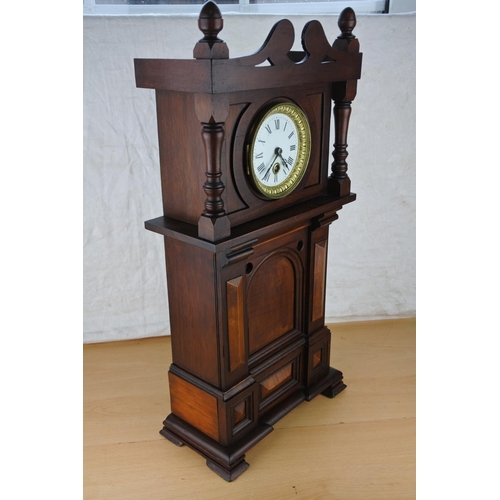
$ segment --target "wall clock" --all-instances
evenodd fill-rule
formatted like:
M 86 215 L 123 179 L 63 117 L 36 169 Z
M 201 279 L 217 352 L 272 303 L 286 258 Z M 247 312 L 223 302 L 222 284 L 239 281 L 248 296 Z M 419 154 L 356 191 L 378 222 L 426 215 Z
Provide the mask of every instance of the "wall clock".
M 230 482 L 248 468 L 245 453 L 272 431 L 275 423 L 298 405 L 321 394 L 332 398 L 345 388 L 342 372 L 330 366 L 330 332 L 325 325 L 325 298 L 329 227 L 343 206 L 355 200 L 347 170 L 347 134 L 351 108 L 361 70 L 360 44 L 352 32 L 356 23 L 353 9 L 344 9 L 339 18 L 340 35 L 331 46 L 319 21 L 307 22 L 301 36 L 303 51 L 292 51 L 295 35 L 292 23 L 285 19 L 275 24 L 261 48 L 253 55 L 231 59 L 227 45 L 218 36 L 224 24 L 218 7 L 211 0 L 202 7 L 197 25 L 205 36 L 195 44 L 192 60 L 135 59 L 136 86 L 155 90 L 157 111 L 163 215 L 145 222 L 146 228 L 164 236 L 173 362 L 169 368 L 171 410 L 159 433 L 177 445 L 187 445 L 201 455 L 212 470 Z M 330 125 L 333 110 L 334 131 L 333 162 L 330 166 Z

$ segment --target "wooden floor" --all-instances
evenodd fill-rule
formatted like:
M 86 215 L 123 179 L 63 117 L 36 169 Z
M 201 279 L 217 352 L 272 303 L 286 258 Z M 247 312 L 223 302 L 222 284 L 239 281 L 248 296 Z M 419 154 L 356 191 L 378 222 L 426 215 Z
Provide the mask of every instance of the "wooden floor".
M 328 325 L 333 333 L 331 365 L 343 371 L 347 389 L 332 400 L 320 395 L 310 402 L 304 402 L 276 424 L 273 432 L 246 454 L 249 469 L 233 482 L 227 483 L 208 468 L 203 458 L 186 446 L 178 448 L 158 434 L 163 420 L 170 411 L 167 371 L 171 360 L 170 337 L 84 345 L 84 498 L 88 500 L 223 499 L 254 499 L 258 500 L 303 499 L 403 500 L 415 498 L 415 318 Z

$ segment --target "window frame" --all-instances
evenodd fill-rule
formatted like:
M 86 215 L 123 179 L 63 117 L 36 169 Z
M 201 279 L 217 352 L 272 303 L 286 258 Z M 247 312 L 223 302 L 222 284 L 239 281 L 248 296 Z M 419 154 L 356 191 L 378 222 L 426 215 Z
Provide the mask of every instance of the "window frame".
M 351 7 L 359 14 L 374 14 L 387 12 L 388 1 L 384 0 L 342 0 L 307 2 L 300 1 L 269 3 L 250 4 L 250 0 L 239 0 L 238 4 L 217 4 L 222 14 L 248 14 L 279 15 L 339 14 L 345 7 Z M 202 4 L 181 4 L 159 5 L 155 4 L 139 5 L 96 4 L 94 0 L 83 0 L 83 15 L 90 15 L 171 15 L 198 15 Z

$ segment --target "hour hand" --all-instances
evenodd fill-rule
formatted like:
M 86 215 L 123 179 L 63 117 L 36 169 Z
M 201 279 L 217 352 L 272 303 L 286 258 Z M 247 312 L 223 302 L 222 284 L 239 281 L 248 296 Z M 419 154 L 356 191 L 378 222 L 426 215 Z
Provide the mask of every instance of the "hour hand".
M 281 148 L 277 147 L 275 151 L 276 152 L 276 156 L 275 158 L 279 156 L 282 161 L 284 162 L 284 163 L 286 167 L 286 163 L 282 156 L 282 154 L 283 150 Z
M 279 151 L 278 155 L 282 161 L 283 162 L 283 166 L 288 170 L 289 170 L 289 166 L 288 164 L 285 160 L 281 154 L 282 150 L 280 148 L 280 153 Z

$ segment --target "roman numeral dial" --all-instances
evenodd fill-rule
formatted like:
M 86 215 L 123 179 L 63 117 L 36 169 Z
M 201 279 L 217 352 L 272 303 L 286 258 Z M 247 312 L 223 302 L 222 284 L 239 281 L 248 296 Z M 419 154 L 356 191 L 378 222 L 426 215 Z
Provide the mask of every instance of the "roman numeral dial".
M 307 169 L 311 148 L 311 137 L 309 124 L 306 115 L 299 106 L 288 102 L 273 106 L 257 119 L 251 133 L 249 141 L 248 168 L 249 179 L 253 187 L 260 194 L 272 199 L 282 198 L 294 190 L 302 179 Z

